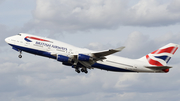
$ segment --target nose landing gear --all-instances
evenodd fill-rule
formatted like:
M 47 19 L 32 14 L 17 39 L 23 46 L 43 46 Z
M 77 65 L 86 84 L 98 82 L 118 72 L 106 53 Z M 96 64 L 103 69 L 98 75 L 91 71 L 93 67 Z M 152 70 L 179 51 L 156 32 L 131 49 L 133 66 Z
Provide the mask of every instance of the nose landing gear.
M 20 58 L 22 58 L 22 55 L 17 56 Z
M 20 55 L 17 57 L 22 58 L 22 54 L 21 56 L 22 52 L 23 51 L 20 51 Z

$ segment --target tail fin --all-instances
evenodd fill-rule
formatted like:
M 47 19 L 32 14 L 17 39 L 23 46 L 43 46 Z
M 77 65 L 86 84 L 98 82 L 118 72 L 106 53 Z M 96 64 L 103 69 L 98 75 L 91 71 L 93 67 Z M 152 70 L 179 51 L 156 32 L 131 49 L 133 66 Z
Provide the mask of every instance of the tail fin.
M 153 52 L 139 59 L 139 60 L 144 61 L 146 61 L 149 65 L 154 66 L 166 66 L 166 65 L 169 61 L 176 51 L 178 49 L 179 45 L 171 43 L 168 44 Z

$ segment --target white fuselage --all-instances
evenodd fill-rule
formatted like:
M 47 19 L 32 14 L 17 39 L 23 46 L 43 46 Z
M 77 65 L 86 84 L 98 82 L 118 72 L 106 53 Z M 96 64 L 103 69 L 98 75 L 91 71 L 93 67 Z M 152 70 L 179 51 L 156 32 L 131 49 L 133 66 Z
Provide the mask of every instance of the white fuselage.
M 56 59 L 56 57 L 50 54 L 52 54 L 53 53 L 67 55 L 65 56 L 77 55 L 80 53 L 86 54 L 90 53 L 95 52 L 87 49 L 81 48 L 76 47 L 62 42 L 51 39 L 28 34 L 21 33 L 18 35 L 12 36 L 5 39 L 6 42 L 14 48 L 18 50 L 19 51 L 23 51 L 34 54 L 51 58 Z M 163 71 L 159 70 L 154 70 L 147 68 L 144 67 L 150 65 L 146 62 L 142 61 L 138 59 L 130 59 L 116 56 L 112 55 L 110 55 L 105 57 L 107 58 L 102 60 L 97 61 L 91 65 L 93 69 L 94 68 L 97 68 L 109 71 L 124 72 L 161 72 L 165 73 Z M 34 41 L 32 37 L 32 39 L 28 39 L 28 37 L 26 36 L 37 37 L 41 39 L 46 39 L 44 40 L 40 40 L 36 39 Z

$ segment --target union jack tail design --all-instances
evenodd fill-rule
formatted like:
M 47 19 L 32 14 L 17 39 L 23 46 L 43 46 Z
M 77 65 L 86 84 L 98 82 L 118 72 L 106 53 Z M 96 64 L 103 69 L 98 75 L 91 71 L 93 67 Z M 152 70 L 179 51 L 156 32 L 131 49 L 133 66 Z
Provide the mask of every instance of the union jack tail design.
M 168 44 L 153 52 L 139 59 L 147 62 L 148 62 L 149 65 L 156 66 L 166 66 L 166 65 L 169 61 L 176 51 L 178 49 L 179 45 L 171 43 Z

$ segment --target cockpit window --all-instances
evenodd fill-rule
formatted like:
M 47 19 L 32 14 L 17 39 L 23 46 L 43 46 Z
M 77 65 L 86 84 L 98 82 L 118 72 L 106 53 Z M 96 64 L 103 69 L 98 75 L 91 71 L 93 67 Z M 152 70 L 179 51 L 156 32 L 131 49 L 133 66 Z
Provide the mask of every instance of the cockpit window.
M 21 34 L 17 34 L 20 36 L 21 36 Z

